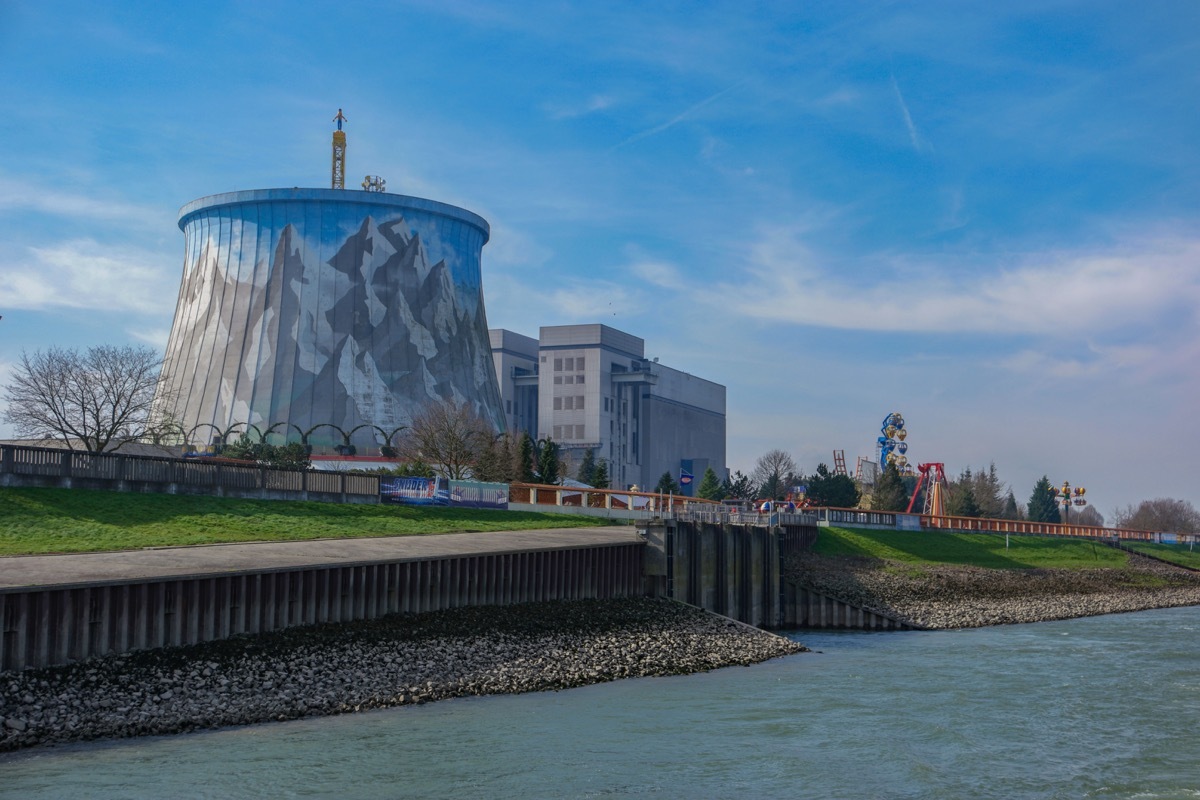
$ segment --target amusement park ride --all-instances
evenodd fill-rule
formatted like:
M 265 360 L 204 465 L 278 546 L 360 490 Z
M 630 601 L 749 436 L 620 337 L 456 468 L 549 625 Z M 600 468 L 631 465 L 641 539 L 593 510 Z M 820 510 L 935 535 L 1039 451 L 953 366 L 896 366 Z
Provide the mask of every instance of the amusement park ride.
M 911 514 L 918 499 L 924 489 L 922 515 L 944 516 L 947 490 L 948 486 L 943 463 L 920 463 L 915 472 L 907 457 L 907 431 L 904 418 L 900 412 L 892 412 L 884 418 L 877 441 L 876 458 L 880 472 L 892 463 L 903 477 L 920 473 L 906 512 Z M 864 459 L 860 458 L 857 473 L 862 475 Z

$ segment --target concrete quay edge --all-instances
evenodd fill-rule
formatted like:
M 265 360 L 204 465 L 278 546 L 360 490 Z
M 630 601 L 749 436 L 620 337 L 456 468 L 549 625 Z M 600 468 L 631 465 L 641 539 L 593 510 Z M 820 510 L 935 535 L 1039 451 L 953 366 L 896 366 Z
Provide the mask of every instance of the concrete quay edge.
M 538 551 L 624 545 L 643 542 L 632 525 L 600 527 L 539 529 L 512 531 L 476 532 L 344 539 L 324 539 L 295 542 L 253 542 L 156 548 L 96 553 L 74 553 L 0 557 L 0 592 L 46 588 L 69 588 L 135 581 L 187 578 L 225 574 L 258 573 L 333 566 L 349 566 Z

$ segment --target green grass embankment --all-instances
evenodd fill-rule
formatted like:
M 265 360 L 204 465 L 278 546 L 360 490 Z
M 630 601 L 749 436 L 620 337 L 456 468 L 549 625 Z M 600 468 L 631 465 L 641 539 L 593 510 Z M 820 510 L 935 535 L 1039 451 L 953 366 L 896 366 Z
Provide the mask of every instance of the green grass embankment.
M 614 524 L 611 520 L 562 514 L 460 508 L 345 504 L 237 499 L 187 495 L 137 494 L 76 489 L 0 488 L 0 555 L 109 551 L 157 547 L 257 541 L 287 541 L 588 526 Z
M 1125 567 L 1128 561 L 1128 553 L 1094 541 L 1012 535 L 1007 548 L 1004 534 L 872 530 L 829 527 L 821 529 L 812 552 L 824 556 L 863 556 L 916 565 L 950 564 L 974 566 L 993 569 L 1088 569 Z
M 1171 563 L 1190 568 L 1200 570 L 1200 548 L 1190 548 L 1186 545 L 1177 545 L 1159 544 L 1148 542 L 1127 541 L 1122 544 L 1128 548 L 1142 554 L 1155 557 Z

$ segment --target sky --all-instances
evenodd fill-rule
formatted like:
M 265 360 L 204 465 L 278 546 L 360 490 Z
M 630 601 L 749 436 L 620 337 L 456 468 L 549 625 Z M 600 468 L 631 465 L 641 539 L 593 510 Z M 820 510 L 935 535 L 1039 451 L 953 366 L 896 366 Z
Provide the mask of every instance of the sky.
M 0 341 L 0 386 L 24 351 L 103 344 L 166 346 L 184 263 L 178 208 L 202 196 L 243 189 L 329 185 L 331 118 L 346 112 L 348 186 L 380 174 L 391 191 L 456 204 L 488 219 L 493 234 L 482 255 L 488 324 L 537 337 L 539 325 L 603 323 L 644 338 L 647 357 L 727 386 L 728 466 L 748 473 L 767 450 L 785 449 L 807 473 L 843 449 L 852 471 L 858 457 L 872 457 L 882 418 L 897 410 L 907 421 L 910 461 L 944 463 L 950 476 L 992 464 L 1023 504 L 1040 477 L 1081 486 L 1100 514 L 1160 496 L 1200 503 L 1196 464 L 1200 446 L 1200 2 L 865 2 L 844 3 L 662 2 L 110 3 L 0 0 Z

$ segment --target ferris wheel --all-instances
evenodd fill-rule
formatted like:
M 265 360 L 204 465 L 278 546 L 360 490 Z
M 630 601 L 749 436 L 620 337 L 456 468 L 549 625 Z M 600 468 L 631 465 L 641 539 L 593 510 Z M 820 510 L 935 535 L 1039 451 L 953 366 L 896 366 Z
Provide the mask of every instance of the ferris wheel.
M 881 470 L 886 469 L 887 464 L 893 464 L 902 475 L 907 475 L 913 472 L 906 455 L 908 447 L 906 440 L 907 432 L 904 419 L 900 412 L 892 412 L 885 417 L 880 429 L 881 434 L 877 439 L 877 456 Z

